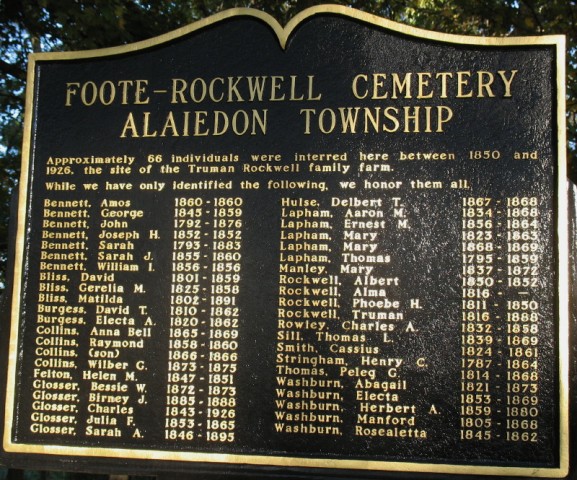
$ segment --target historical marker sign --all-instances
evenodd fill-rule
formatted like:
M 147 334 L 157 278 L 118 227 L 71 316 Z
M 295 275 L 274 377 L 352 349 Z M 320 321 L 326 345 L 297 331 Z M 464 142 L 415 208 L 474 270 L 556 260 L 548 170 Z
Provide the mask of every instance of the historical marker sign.
M 32 57 L 13 278 L 12 324 L 2 337 L 8 358 L 3 445 L 5 462 L 16 463 L 41 457 L 43 464 L 58 465 L 61 458 L 83 457 L 87 469 L 122 464 L 166 470 L 192 461 L 215 467 L 270 466 L 368 471 L 397 471 L 562 476 L 567 468 L 567 254 L 564 198 L 563 39 L 557 36 L 523 39 L 473 39 L 422 32 L 341 7 L 323 7 L 300 14 L 284 29 L 265 14 L 247 10 L 230 11 L 150 42 L 98 52 L 43 54 Z

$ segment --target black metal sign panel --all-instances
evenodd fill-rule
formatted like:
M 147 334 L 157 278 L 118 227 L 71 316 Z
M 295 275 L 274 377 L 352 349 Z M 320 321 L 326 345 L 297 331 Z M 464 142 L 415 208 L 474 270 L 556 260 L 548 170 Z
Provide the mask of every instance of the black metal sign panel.
M 306 11 L 284 29 L 263 13 L 243 10 L 226 13 L 154 41 L 102 52 L 36 55 L 31 62 L 24 164 L 20 191 L 10 331 L 2 335 L 8 360 L 3 446 L 6 463 L 30 454 L 55 465 L 60 457 L 82 457 L 87 466 L 106 457 L 169 469 L 184 462 L 298 468 L 461 473 L 562 476 L 567 468 L 567 290 L 563 134 L 563 41 L 558 37 L 501 40 L 452 37 L 409 29 L 347 9 L 327 7 Z

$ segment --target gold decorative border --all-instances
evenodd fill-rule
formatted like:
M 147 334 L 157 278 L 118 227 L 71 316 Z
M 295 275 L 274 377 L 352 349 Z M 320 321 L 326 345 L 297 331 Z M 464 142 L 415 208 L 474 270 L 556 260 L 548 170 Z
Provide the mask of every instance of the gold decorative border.
M 12 453 L 99 457 L 121 459 L 197 462 L 262 466 L 298 467 L 427 473 L 477 474 L 486 475 L 545 477 L 554 478 L 567 476 L 569 467 L 569 430 L 568 423 L 569 401 L 569 347 L 568 342 L 569 320 L 569 296 L 566 162 L 565 103 L 565 36 L 559 35 L 497 38 L 476 37 L 433 32 L 401 24 L 367 13 L 338 5 L 323 5 L 307 9 L 295 16 L 283 27 L 270 15 L 261 11 L 245 8 L 231 9 L 157 37 L 127 45 L 90 51 L 39 53 L 30 55 L 28 70 L 24 131 L 15 252 L 15 265 L 11 314 L 7 384 L 3 446 L 5 451 Z M 557 78 L 558 175 L 557 224 L 559 263 L 559 304 L 560 430 L 560 468 L 527 468 L 396 462 L 338 459 L 306 458 L 283 456 L 247 455 L 113 448 L 23 444 L 13 443 L 11 436 L 14 417 L 17 356 L 18 355 L 20 298 L 23 275 L 29 175 L 29 163 L 32 152 L 32 124 L 34 116 L 35 68 L 37 61 L 86 59 L 125 54 L 164 44 L 193 32 L 235 17 L 253 17 L 268 25 L 275 33 L 283 49 L 294 30 L 307 19 L 321 14 L 333 14 L 367 23 L 391 31 L 422 39 L 452 44 L 479 46 L 522 46 L 547 45 L 556 47 Z

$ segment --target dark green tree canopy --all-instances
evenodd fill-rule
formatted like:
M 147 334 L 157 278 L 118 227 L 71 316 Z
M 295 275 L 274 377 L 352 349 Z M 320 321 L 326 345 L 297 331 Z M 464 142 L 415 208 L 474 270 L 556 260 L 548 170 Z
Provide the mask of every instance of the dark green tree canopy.
M 85 0 L 1 0 L 0 5 L 0 157 L 3 167 L 0 171 L 0 272 L 4 272 L 6 262 L 10 197 L 18 179 L 19 173 L 27 60 L 28 53 L 34 52 L 96 49 L 130 43 L 160 35 L 220 11 L 235 7 L 249 7 L 265 11 L 284 24 L 297 13 L 311 6 L 329 3 L 349 6 L 399 22 L 434 31 L 482 36 L 506 36 L 560 34 L 567 35 L 568 64 L 567 93 L 569 169 L 571 178 L 577 179 L 577 168 L 574 161 L 577 146 L 577 0 L 477 0 L 464 2 L 460 0 L 354 0 L 350 1 L 276 0 Z M 4 277 L 0 274 L 0 287 Z

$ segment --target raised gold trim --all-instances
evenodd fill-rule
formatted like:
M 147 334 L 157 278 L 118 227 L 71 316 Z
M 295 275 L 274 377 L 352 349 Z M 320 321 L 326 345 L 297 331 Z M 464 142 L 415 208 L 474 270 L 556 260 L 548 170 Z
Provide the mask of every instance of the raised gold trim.
M 27 87 L 25 105 L 25 113 L 22 154 L 21 171 L 18 187 L 18 207 L 16 219 L 10 219 L 17 222 L 15 243 L 14 274 L 12 278 L 12 296 L 10 334 L 8 358 L 7 387 L 5 402 L 5 420 L 3 442 L 5 447 L 11 443 L 10 434 L 12 430 L 14 403 L 15 399 L 16 371 L 19 338 L 20 302 L 22 282 L 25 233 L 27 216 L 27 204 L 29 173 L 29 164 L 31 153 L 32 122 L 34 105 L 34 97 L 33 92 L 35 84 L 35 64 L 34 59 L 30 57 L 27 75 Z
M 402 24 L 371 14 L 350 8 L 337 5 L 323 5 L 309 8 L 297 14 L 284 27 L 272 16 L 264 12 L 249 8 L 233 8 L 156 37 L 126 45 L 93 50 L 66 52 L 52 52 L 31 54 L 32 58 L 40 60 L 73 60 L 93 58 L 131 53 L 160 45 L 182 37 L 193 32 L 235 17 L 253 17 L 266 23 L 275 33 L 281 46 L 285 49 L 289 38 L 300 24 L 312 17 L 326 13 L 339 15 L 360 21 L 392 31 L 423 39 L 432 40 L 447 43 L 481 46 L 511 46 L 564 44 L 564 35 L 512 37 L 478 37 L 443 33 L 426 30 Z
M 204 453 L 158 450 L 138 450 L 118 448 L 74 447 L 59 445 L 41 445 L 13 443 L 11 437 L 14 416 L 19 330 L 19 322 L 13 320 L 10 329 L 9 352 L 3 445 L 6 452 L 14 453 L 98 457 L 123 459 L 218 463 L 246 465 L 371 470 L 381 471 L 497 475 L 502 476 L 565 477 L 569 469 L 569 348 L 568 341 L 569 321 L 569 296 L 567 208 L 565 111 L 565 37 L 561 35 L 491 38 L 448 34 L 429 31 L 393 22 L 375 15 L 336 5 L 324 5 L 310 8 L 296 15 L 284 27 L 270 15 L 261 11 L 245 8 L 231 9 L 157 37 L 127 45 L 90 51 L 39 53 L 31 55 L 28 69 L 26 103 L 15 252 L 15 266 L 11 309 L 12 319 L 19 319 L 23 274 L 29 176 L 29 164 L 32 151 L 35 87 L 35 69 L 37 61 L 61 61 L 96 58 L 136 52 L 163 44 L 234 17 L 253 17 L 268 25 L 275 33 L 283 50 L 296 28 L 311 17 L 329 13 L 360 21 L 391 31 L 422 39 L 452 44 L 479 46 L 523 46 L 546 45 L 556 47 L 557 77 L 558 172 L 557 227 L 559 254 L 559 293 L 560 413 L 560 468 L 530 468 L 378 461 L 277 456 Z
M 570 434 L 569 427 L 569 411 L 570 407 L 569 398 L 570 372 L 569 326 L 569 309 L 570 297 L 569 292 L 570 278 L 568 216 L 568 194 L 566 141 L 566 118 L 565 95 L 566 87 L 565 80 L 566 76 L 565 55 L 566 47 L 563 35 L 557 42 L 557 55 L 556 59 L 557 77 L 557 119 L 558 129 L 557 133 L 558 161 L 558 220 L 558 241 L 559 301 L 559 335 L 558 339 L 559 357 L 559 396 L 560 428 L 560 470 L 563 476 L 568 475 L 570 462 L 569 451 Z

